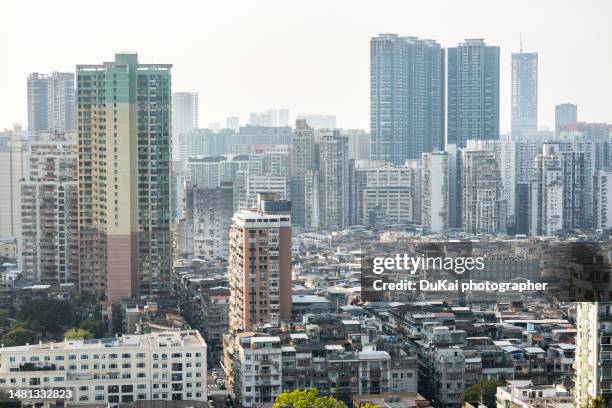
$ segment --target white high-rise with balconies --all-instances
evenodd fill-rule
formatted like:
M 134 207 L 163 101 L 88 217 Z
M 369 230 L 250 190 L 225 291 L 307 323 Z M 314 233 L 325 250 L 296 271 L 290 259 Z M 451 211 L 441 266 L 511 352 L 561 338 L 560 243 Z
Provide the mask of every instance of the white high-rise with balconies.
M 421 180 L 422 184 L 421 191 L 422 197 L 421 204 L 422 208 L 421 213 L 423 227 L 433 233 L 438 233 L 446 231 L 449 227 L 449 165 L 450 155 L 446 152 L 434 152 L 430 153 L 423 153 L 421 163 Z
M 27 282 L 59 286 L 61 284 L 78 282 L 78 183 L 77 174 L 78 152 L 75 134 L 55 133 L 49 134 L 41 133 L 38 141 L 29 142 L 27 150 L 28 158 L 24 179 L 20 184 L 21 216 L 21 229 L 20 240 L 23 275 Z

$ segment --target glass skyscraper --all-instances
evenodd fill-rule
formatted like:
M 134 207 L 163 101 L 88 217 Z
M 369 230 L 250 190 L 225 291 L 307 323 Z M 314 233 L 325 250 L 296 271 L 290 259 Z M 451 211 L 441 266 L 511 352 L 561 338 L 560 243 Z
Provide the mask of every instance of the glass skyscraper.
M 371 158 L 401 164 L 408 159 L 420 159 L 421 153 L 444 149 L 444 49 L 435 41 L 418 39 L 414 37 L 400 37 L 394 34 L 381 34 L 372 38 L 370 44 L 370 66 L 371 144 Z
M 467 39 L 456 47 L 448 48 L 448 98 L 447 143 L 452 143 L 465 148 L 467 140 L 473 139 L 482 140 L 499 139 L 500 52 L 499 47 L 486 45 L 483 39 Z
M 536 135 L 537 131 L 538 89 L 538 53 L 525 53 L 521 51 L 518 53 L 512 53 L 511 94 L 511 132 L 513 136 L 522 137 L 532 135 Z

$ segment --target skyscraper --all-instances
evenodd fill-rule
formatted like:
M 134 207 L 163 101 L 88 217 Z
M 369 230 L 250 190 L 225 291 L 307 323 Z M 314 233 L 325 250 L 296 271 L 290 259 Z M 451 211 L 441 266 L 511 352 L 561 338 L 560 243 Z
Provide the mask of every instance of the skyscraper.
M 23 274 L 27 282 L 54 285 L 78 282 L 78 225 L 77 144 L 75 138 L 63 133 L 54 133 L 47 136 L 41 133 L 41 140 L 28 143 L 28 158 L 24 181 L 20 183 L 21 207 L 21 250 Z
M 612 228 L 612 168 L 607 168 L 604 170 L 595 170 L 593 192 L 594 207 L 593 214 L 593 227 L 597 229 L 608 229 Z
M 414 191 L 412 183 L 411 168 L 380 161 L 368 161 L 356 162 L 354 170 L 354 192 L 351 196 L 350 206 L 354 206 L 352 222 L 356 224 L 376 226 L 394 224 L 407 224 L 412 221 L 412 204 Z
M 348 142 L 346 137 L 342 137 L 339 130 L 333 130 L 325 133 L 322 137 L 320 159 L 320 175 L 319 190 L 320 208 L 319 206 L 320 226 L 323 228 L 333 228 L 342 230 L 349 225 L 349 173 Z
M 136 296 L 166 295 L 170 290 L 171 252 L 170 210 L 171 178 L 170 160 L 171 126 L 171 64 L 139 64 L 136 54 L 116 54 L 114 61 L 96 65 L 77 65 L 79 173 L 79 288 L 83 292 L 105 295 L 114 300 Z
M 292 203 L 292 217 L 294 225 L 305 226 L 305 187 L 307 172 L 314 170 L 315 156 L 314 129 L 309 126 L 306 120 L 299 118 L 296 122 L 293 138 L 293 144 L 291 153 L 292 163 L 292 181 L 291 185 Z
M 556 234 L 563 229 L 563 205 L 564 189 L 562 157 L 558 150 L 559 146 L 552 144 L 545 144 L 542 149 L 542 154 L 537 155 L 534 162 L 529 192 L 529 231 L 530 235 L 540 235 L 551 236 Z
M 606 302 L 576 302 L 577 333 L 576 337 L 575 378 L 575 393 L 577 406 L 584 406 L 590 397 L 600 396 L 604 398 L 604 406 L 609 406 L 612 402 L 612 390 L 610 364 L 612 357 L 610 350 L 610 333 L 612 333 L 612 303 Z M 610 266 L 606 265 L 605 271 L 598 272 L 601 276 L 601 282 L 606 282 L 604 277 L 610 278 Z M 604 283 L 599 287 L 607 287 Z M 601 256 L 604 260 L 608 258 Z M 590 280 L 589 284 L 594 285 Z
M 460 147 L 465 147 L 468 139 L 498 139 L 499 135 L 500 55 L 499 47 L 486 45 L 483 39 L 467 39 L 456 47 L 448 49 L 448 98 L 447 143 L 453 143 Z
M 15 125 L 13 129 L 4 133 L 8 136 L 0 145 L 0 239 L 16 238 L 19 234 L 21 204 L 19 183 L 23 179 L 27 156 L 22 129 L 20 125 Z
M 414 37 L 400 37 L 394 34 L 381 34 L 370 41 L 370 93 L 371 159 L 376 160 L 383 160 L 402 165 L 406 159 L 420 159 L 421 153 L 444 149 L 444 49 L 434 40 L 421 40 Z
M 180 136 L 192 131 L 199 127 L 199 101 L 197 93 L 187 92 L 172 92 L 172 130 L 173 140 L 172 144 L 173 150 L 173 161 L 177 161 L 177 153 L 181 148 L 179 144 Z
M 277 200 L 272 195 L 262 194 L 258 198 L 258 208 L 240 211 L 234 215 L 230 229 L 229 244 L 230 324 L 230 332 L 253 330 L 266 324 L 276 325 L 291 319 L 291 238 L 290 202 Z
M 30 135 L 35 136 L 41 131 L 45 130 L 63 132 L 68 131 L 72 131 L 76 129 L 75 81 L 73 73 L 54 72 L 51 74 L 40 74 L 35 72 L 29 75 L 27 79 L 28 125 L 28 131 Z
M 449 163 L 450 155 L 446 152 L 433 152 L 422 154 L 422 186 L 421 190 L 422 196 L 422 209 L 421 213 L 423 226 L 428 231 L 434 233 L 445 232 L 449 227 Z
M 577 123 L 577 105 L 569 103 L 562 104 L 555 105 L 555 133 L 558 135 L 561 131 L 563 126 Z
M 476 150 L 471 146 L 461 150 L 461 197 L 462 227 L 465 232 L 476 234 L 505 233 L 506 221 L 505 199 L 503 193 L 503 185 L 498 161 L 494 152 L 482 150 Z
M 511 135 L 521 137 L 532 135 L 536 135 L 537 131 L 538 89 L 538 53 L 524 53 L 522 50 L 518 53 L 512 53 L 511 100 Z

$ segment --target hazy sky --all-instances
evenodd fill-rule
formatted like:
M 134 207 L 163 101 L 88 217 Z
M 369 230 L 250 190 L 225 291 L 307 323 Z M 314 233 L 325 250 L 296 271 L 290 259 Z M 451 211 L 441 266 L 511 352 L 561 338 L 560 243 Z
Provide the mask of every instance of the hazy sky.
M 94 2 L 56 0 L 50 1 L 0 0 L 0 49 L 3 60 L 0 66 L 0 128 L 10 127 L 14 121 L 26 124 L 26 75 L 31 72 L 73 71 L 76 64 L 100 63 L 112 59 L 115 51 L 137 51 L 142 63 L 173 63 L 173 91 L 197 91 L 200 95 L 200 124 L 203 128 L 211 122 L 225 122 L 225 116 L 237 114 L 244 124 L 250 111 L 262 111 L 270 107 L 288 107 L 293 118 L 296 113 L 337 114 L 339 127 L 369 128 L 369 38 L 383 31 L 435 39 L 445 47 L 454 46 L 465 38 L 484 38 L 486 43 L 501 46 L 501 131 L 508 131 L 510 124 L 510 52 L 519 50 L 519 32 L 526 50 L 540 53 L 539 124 L 554 127 L 554 104 L 562 102 L 578 103 L 580 120 L 612 122 L 612 0 L 581 1 L 545 0 L 472 1 L 302 0 L 186 1 L 102 0 Z

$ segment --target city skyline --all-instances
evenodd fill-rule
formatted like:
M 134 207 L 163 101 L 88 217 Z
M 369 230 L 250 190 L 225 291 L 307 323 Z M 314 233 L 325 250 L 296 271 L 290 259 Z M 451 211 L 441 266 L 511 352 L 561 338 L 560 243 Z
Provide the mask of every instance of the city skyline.
M 173 64 L 173 91 L 198 92 L 200 99 L 200 123 L 204 126 L 212 122 L 224 123 L 227 116 L 238 115 L 242 123 L 246 123 L 250 112 L 262 111 L 272 107 L 289 108 L 293 118 L 299 114 L 337 114 L 339 127 L 369 129 L 368 41 L 372 36 L 388 32 L 436 40 L 445 48 L 454 47 L 466 38 L 482 38 L 489 44 L 500 47 L 500 132 L 510 131 L 510 105 L 511 53 L 519 51 L 522 36 L 524 52 L 539 52 L 540 59 L 539 125 L 554 128 L 554 105 L 567 102 L 576 103 L 583 114 L 578 119 L 590 122 L 612 122 L 605 103 L 606 91 L 612 90 L 612 79 L 608 74 L 612 65 L 612 51 L 598 45 L 612 34 L 604 19 L 612 6 L 603 1 L 591 2 L 588 8 L 576 2 L 553 3 L 543 1 L 523 12 L 527 3 L 500 4 L 495 10 L 504 19 L 484 18 L 487 2 L 472 1 L 460 6 L 443 1 L 417 5 L 409 3 L 371 10 L 359 5 L 336 2 L 323 9 L 315 4 L 300 11 L 300 19 L 294 19 L 290 5 L 273 1 L 263 4 L 238 3 L 239 7 L 222 5 L 188 4 L 184 7 L 165 8 L 163 13 L 152 10 L 148 22 L 127 19 L 135 5 L 123 5 L 125 13 L 108 15 L 122 28 L 112 33 L 87 25 L 90 35 L 72 39 L 71 33 L 85 30 L 86 19 L 80 10 L 72 8 L 70 1 L 53 5 L 56 24 L 49 28 L 46 37 L 53 41 L 53 47 L 23 32 L 21 23 L 26 19 L 33 24 L 44 18 L 46 5 L 40 4 L 41 12 L 29 17 L 26 7 L 12 2 L 5 5 L 8 23 L 0 29 L 6 38 L 22 32 L 21 41 L 4 44 L 5 55 L 13 55 L 15 63 L 2 65 L 0 86 L 11 98 L 0 105 L 0 128 L 10 128 L 13 122 L 27 123 L 26 93 L 22 90 L 27 75 L 33 72 L 74 72 L 76 64 L 102 57 L 109 61 L 118 50 L 134 49 L 144 61 L 167 61 Z M 167 34 L 153 29 L 162 16 L 182 24 L 170 24 Z M 578 20 L 589 21 L 590 30 L 562 30 L 564 26 Z M 555 25 L 546 30 L 540 29 L 554 8 Z M 460 22 L 451 17 L 467 8 L 481 13 L 461 13 Z M 344 30 L 337 30 L 333 20 L 346 22 Z M 264 18 L 266 30 L 255 30 Z M 203 15 L 205 24 L 193 24 Z M 308 21 L 318 20 L 316 31 Z M 152 30 L 147 37 L 137 34 Z M 448 12 L 438 15 L 441 6 Z M 73 14 L 70 20 L 61 17 Z M 244 32 L 253 33 L 246 38 Z

